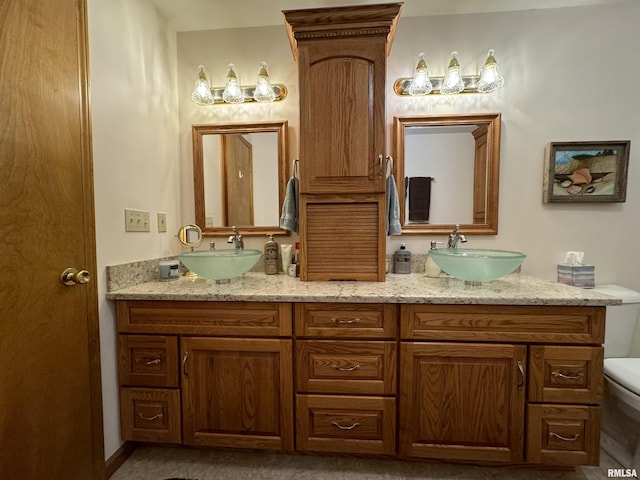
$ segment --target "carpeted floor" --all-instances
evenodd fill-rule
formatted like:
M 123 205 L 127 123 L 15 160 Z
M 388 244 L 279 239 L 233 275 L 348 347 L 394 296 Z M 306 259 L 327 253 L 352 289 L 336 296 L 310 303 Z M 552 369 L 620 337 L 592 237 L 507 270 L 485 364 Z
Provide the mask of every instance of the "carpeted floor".
M 276 454 L 260 452 L 207 450 L 185 448 L 140 446 L 110 479 L 112 480 L 313 480 L 603 480 L 608 478 L 608 468 L 621 468 L 607 453 L 601 452 L 600 467 L 579 467 L 574 471 L 538 470 L 519 468 L 499 468 L 458 465 L 446 463 L 406 462 L 392 460 L 321 456 Z

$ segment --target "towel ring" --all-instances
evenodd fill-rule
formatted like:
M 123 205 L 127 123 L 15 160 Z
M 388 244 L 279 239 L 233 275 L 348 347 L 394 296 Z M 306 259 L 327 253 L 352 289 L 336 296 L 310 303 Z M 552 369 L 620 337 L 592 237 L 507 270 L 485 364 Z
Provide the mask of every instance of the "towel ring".
M 384 158 L 386 159 L 385 170 L 386 177 L 389 177 L 393 172 L 393 158 L 388 155 Z

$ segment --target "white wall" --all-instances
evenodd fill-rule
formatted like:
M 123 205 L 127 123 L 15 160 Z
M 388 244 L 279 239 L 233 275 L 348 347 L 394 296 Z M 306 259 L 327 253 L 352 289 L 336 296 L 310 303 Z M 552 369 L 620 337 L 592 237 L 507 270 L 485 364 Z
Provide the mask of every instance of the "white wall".
M 394 116 L 473 112 L 502 112 L 502 133 L 499 235 L 470 237 L 469 247 L 520 250 L 528 255 L 522 271 L 550 280 L 556 279 L 556 266 L 569 250 L 584 250 L 586 262 L 596 265 L 596 282 L 616 282 L 640 290 L 640 255 L 632 249 L 633 238 L 640 238 L 640 227 L 636 213 L 640 207 L 640 168 L 636 166 L 640 142 L 640 102 L 634 81 L 640 74 L 640 60 L 635 53 L 640 47 L 640 4 L 631 1 L 617 5 L 485 14 L 401 18 L 388 61 L 387 98 L 388 149 L 391 153 L 391 127 Z M 183 162 L 182 209 L 185 219 L 193 213 L 193 196 L 189 170 L 191 160 L 189 128 L 194 123 L 288 119 L 291 133 L 290 157 L 297 156 L 298 100 L 297 72 L 283 26 L 272 27 L 178 33 L 178 48 L 181 154 Z M 554 141 L 586 141 L 632 140 L 626 203 L 609 204 L 542 204 L 542 185 L 545 144 Z M 487 96 L 431 97 L 419 99 L 400 98 L 391 91 L 394 80 L 411 75 L 418 53 L 423 51 L 434 75 L 443 74 L 451 51 L 456 49 L 465 75 L 479 72 L 489 48 L 493 48 L 506 80 L 504 89 Z M 269 106 L 241 106 L 196 107 L 189 98 L 199 63 L 207 66 L 216 85 L 222 85 L 229 61 L 238 65 L 244 75 L 252 74 L 261 60 L 268 61 L 273 80 L 289 86 L 289 97 L 282 103 Z M 412 252 L 425 253 L 430 240 L 444 240 L 440 237 L 406 235 L 389 239 L 386 250 L 393 253 L 403 241 Z M 253 248 L 260 248 L 264 239 L 247 239 Z
M 161 257 L 176 253 L 179 248 L 174 236 L 181 222 L 180 217 L 178 142 L 177 135 L 178 126 L 175 34 L 167 31 L 165 23 L 145 0 L 88 0 L 91 83 L 91 106 L 95 187 L 98 282 L 105 445 L 105 457 L 110 457 L 121 445 L 119 422 L 114 304 L 105 300 L 105 266 Z M 143 209 L 151 212 L 151 231 L 147 233 L 124 233 L 124 208 Z M 166 212 L 168 233 L 157 233 L 156 212 Z

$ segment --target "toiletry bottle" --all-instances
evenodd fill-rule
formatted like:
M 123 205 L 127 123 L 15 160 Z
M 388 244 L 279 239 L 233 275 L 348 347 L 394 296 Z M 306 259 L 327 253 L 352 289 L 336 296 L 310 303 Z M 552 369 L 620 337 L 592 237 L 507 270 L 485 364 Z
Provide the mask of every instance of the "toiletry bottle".
M 425 276 L 435 278 L 440 276 L 441 270 L 439 266 L 435 262 L 432 258 L 429 251 L 426 261 L 425 266 Z M 430 250 L 435 249 L 437 244 L 443 242 L 430 241 Z
M 397 274 L 411 274 L 411 252 L 406 249 L 406 244 L 402 243 L 399 250 L 396 251 L 394 256 L 395 258 L 394 264 L 395 262 L 394 272 Z
M 294 261 L 296 265 L 296 277 L 300 277 L 300 242 L 296 242 L 295 245 L 294 257 Z
M 269 275 L 273 274 L 277 274 L 279 270 L 279 247 L 277 243 L 274 239 L 272 234 L 269 234 L 269 240 L 265 243 L 264 250 L 264 258 L 265 274 Z

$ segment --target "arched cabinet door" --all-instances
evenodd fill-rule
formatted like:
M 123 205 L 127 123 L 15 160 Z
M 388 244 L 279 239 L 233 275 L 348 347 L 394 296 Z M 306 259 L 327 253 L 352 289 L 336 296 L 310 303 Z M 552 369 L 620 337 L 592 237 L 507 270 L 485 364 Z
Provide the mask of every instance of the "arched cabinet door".
M 301 118 L 300 156 L 301 160 L 301 193 L 372 193 L 384 191 L 384 166 L 381 159 L 385 151 L 385 99 L 384 94 L 386 69 L 385 36 L 355 40 L 351 38 L 316 42 L 300 49 L 301 111 L 306 113 Z

